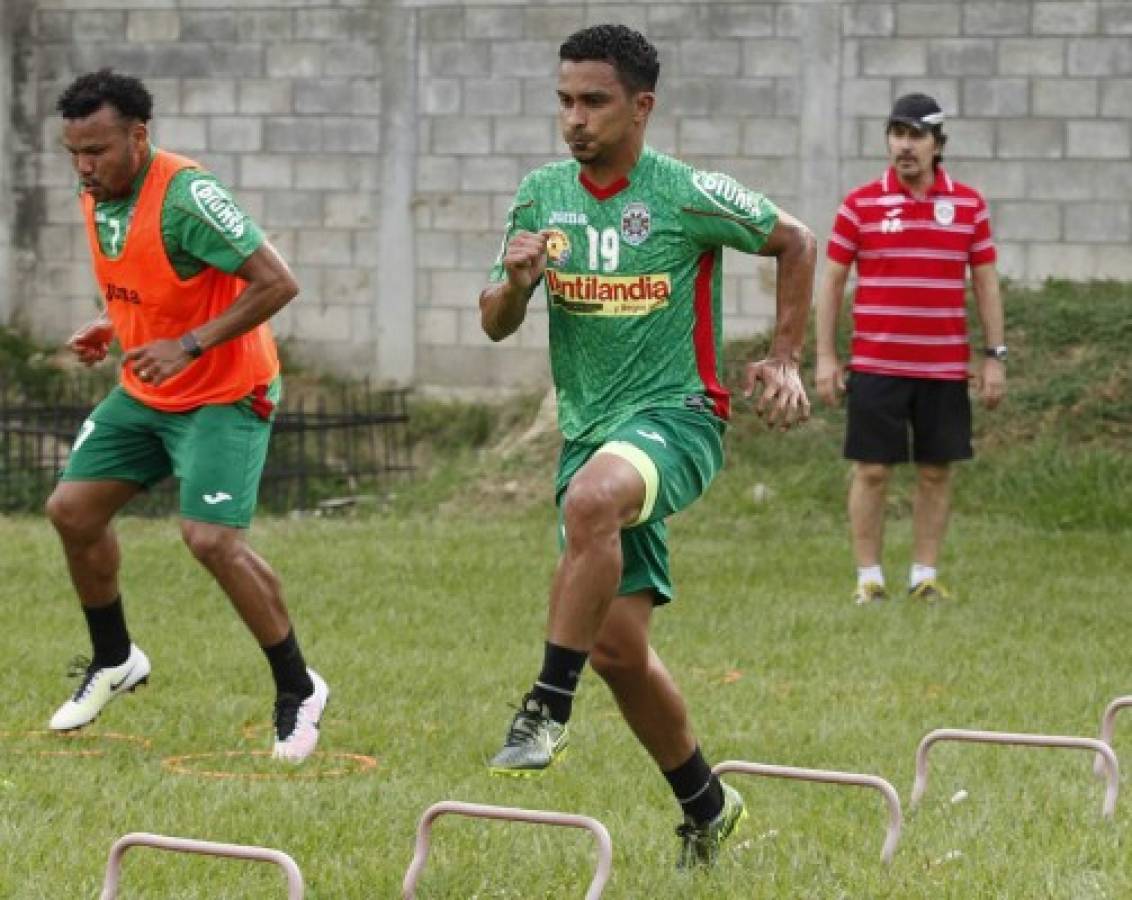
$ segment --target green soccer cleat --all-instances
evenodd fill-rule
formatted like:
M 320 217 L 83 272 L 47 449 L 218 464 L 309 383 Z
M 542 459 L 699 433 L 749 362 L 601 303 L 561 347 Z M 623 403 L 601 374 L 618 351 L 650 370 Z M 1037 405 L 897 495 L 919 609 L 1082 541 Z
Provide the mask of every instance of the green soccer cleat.
M 529 693 L 524 698 L 511 723 L 502 748 L 488 763 L 490 774 L 526 777 L 537 776 L 549 767 L 566 749 L 568 742 L 568 725 L 555 721 L 550 717 L 548 708 Z
M 724 806 L 718 816 L 708 823 L 698 824 L 687 818 L 675 831 L 683 841 L 677 865 L 678 870 L 714 866 L 718 858 L 721 845 L 731 835 L 738 825 L 748 814 L 740 794 L 725 783 L 721 783 L 724 796 Z
M 889 597 L 884 586 L 876 582 L 871 581 L 858 585 L 853 595 L 853 601 L 856 605 L 861 606 L 869 605 L 873 603 L 887 601 Z
M 936 579 L 927 579 L 909 589 L 908 596 L 910 600 L 920 601 L 929 605 L 952 599 L 949 591 Z

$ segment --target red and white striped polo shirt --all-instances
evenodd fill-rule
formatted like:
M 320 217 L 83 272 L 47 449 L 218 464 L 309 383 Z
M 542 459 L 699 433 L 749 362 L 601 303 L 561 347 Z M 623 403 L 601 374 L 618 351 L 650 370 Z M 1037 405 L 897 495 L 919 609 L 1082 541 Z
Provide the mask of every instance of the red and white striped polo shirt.
M 858 282 L 853 304 L 854 327 L 850 367 L 854 371 L 919 378 L 966 380 L 969 355 L 966 319 L 965 282 L 967 265 L 974 267 L 996 261 L 987 205 L 977 190 L 956 182 L 939 165 L 934 183 L 923 198 L 913 197 L 891 168 L 878 180 L 855 189 L 844 200 L 837 213 L 827 252 L 829 259 L 848 266 L 856 259 Z

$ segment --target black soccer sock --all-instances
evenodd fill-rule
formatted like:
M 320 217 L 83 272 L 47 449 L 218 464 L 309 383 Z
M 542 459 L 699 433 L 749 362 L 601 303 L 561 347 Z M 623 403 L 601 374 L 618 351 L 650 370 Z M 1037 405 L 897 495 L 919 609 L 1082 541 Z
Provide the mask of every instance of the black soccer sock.
M 82 606 L 87 623 L 93 649 L 92 665 L 101 668 L 121 665 L 129 658 L 131 641 L 125 622 L 122 602 L 119 594 L 109 605 L 98 607 Z
M 712 773 L 698 745 L 690 758 L 675 769 L 663 773 L 669 784 L 686 817 L 700 824 L 712 821 L 719 815 L 723 808 L 724 802 L 722 786 L 717 776 Z
M 292 628 L 281 642 L 272 646 L 262 648 L 270 665 L 278 694 L 285 694 L 302 698 L 309 697 L 315 689 L 293 630 Z
M 532 695 L 539 701 L 548 707 L 551 718 L 557 722 L 565 724 L 569 719 L 576 688 L 589 654 L 545 642 L 544 659 L 541 672 L 532 689 Z

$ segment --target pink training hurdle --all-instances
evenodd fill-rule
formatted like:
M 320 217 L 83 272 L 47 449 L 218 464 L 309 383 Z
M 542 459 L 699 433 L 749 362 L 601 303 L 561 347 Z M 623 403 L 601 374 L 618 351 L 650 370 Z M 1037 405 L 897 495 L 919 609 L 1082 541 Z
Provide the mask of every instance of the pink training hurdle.
M 1115 698 L 1110 702 L 1103 714 L 1100 733 L 1100 739 L 1111 748 L 1113 743 L 1116 715 L 1121 709 L 1132 706 L 1132 694 Z M 1104 777 L 1106 762 L 1102 755 L 1098 754 L 1094 762 L 1094 770 L 1098 777 Z
M 884 864 L 890 863 L 895 853 L 901 834 L 903 819 L 899 797 L 894 787 L 887 780 L 875 775 L 757 763 L 744 761 L 728 760 L 714 766 L 713 771 L 717 776 L 732 772 L 762 776 L 842 785 L 868 787 L 879 791 L 884 798 L 888 808 L 888 821 L 881 859 Z
M 442 815 L 453 814 L 476 818 L 484 818 L 587 829 L 596 837 L 598 851 L 598 860 L 595 874 L 585 895 L 585 900 L 597 900 L 601 897 L 612 871 L 612 844 L 608 831 L 602 823 L 588 816 L 548 811 L 533 810 L 451 801 L 443 801 L 432 805 L 423 813 L 418 826 L 414 855 L 403 880 L 402 895 L 405 900 L 413 900 L 416 895 L 416 886 L 427 861 L 430 844 L 430 829 L 433 822 Z
M 1109 745 L 1097 739 L 1081 737 L 942 728 L 931 731 L 922 739 L 916 753 L 916 774 L 910 801 L 910 806 L 916 806 L 926 790 L 928 752 L 935 743 L 942 741 L 970 742 L 1090 750 L 1096 752 L 1105 760 L 1106 778 L 1106 790 L 1103 805 L 1103 815 L 1107 818 L 1113 818 L 1119 786 L 1119 768 L 1117 759 Z
M 147 847 L 174 852 L 196 854 L 271 863 L 280 867 L 286 876 L 288 891 L 288 900 L 302 900 L 304 893 L 303 877 L 295 861 L 287 854 L 281 851 L 263 847 L 221 843 L 146 833 L 131 833 L 117 839 L 110 851 L 100 900 L 117 900 L 122 858 L 126 851 L 132 847 Z

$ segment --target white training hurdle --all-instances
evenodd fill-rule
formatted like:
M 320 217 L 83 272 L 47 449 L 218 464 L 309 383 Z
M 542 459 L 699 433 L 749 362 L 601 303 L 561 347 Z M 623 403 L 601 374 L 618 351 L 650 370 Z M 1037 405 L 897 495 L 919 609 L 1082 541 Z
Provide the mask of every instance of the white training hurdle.
M 877 775 L 776 765 L 734 760 L 719 762 L 712 770 L 718 776 L 731 772 L 761 776 L 840 785 L 866 787 L 877 790 L 884 797 L 888 810 L 888 820 L 885 839 L 880 858 L 884 864 L 891 863 L 901 836 L 903 818 L 899 797 L 892 784 Z
M 455 801 L 441 801 L 429 807 L 422 816 L 418 825 L 414 855 L 403 880 L 402 891 L 403 900 L 413 900 L 416 895 L 416 886 L 426 864 L 430 845 L 430 831 L 432 823 L 442 815 L 449 814 L 471 817 L 522 822 L 533 824 L 580 828 L 588 830 L 595 836 L 598 850 L 598 860 L 594 876 L 585 895 L 585 900 L 599 900 L 612 872 L 612 843 L 608 831 L 602 823 L 592 817 L 567 813 L 496 806 Z
M 1110 746 L 1101 740 L 1083 737 L 943 728 L 931 731 L 921 740 L 916 753 L 916 773 L 910 803 L 913 807 L 922 799 L 927 783 L 928 752 L 935 743 L 949 741 L 1088 750 L 1095 752 L 1104 760 L 1106 788 L 1103 804 L 1103 815 L 1107 818 L 1113 818 L 1119 787 L 1119 768 L 1117 759 Z
M 132 847 L 148 847 L 168 851 L 270 863 L 279 866 L 283 871 L 287 880 L 288 900 L 302 900 L 304 893 L 303 877 L 295 861 L 286 853 L 270 848 L 214 842 L 139 832 L 125 835 L 116 841 L 110 851 L 100 900 L 117 900 L 123 855 Z
M 1132 694 L 1115 698 L 1108 704 L 1102 717 L 1100 732 L 1100 740 L 1111 748 L 1113 743 L 1116 715 L 1122 709 L 1132 706 Z M 1097 754 L 1094 763 L 1094 771 L 1100 777 L 1104 777 L 1106 763 L 1103 755 Z

